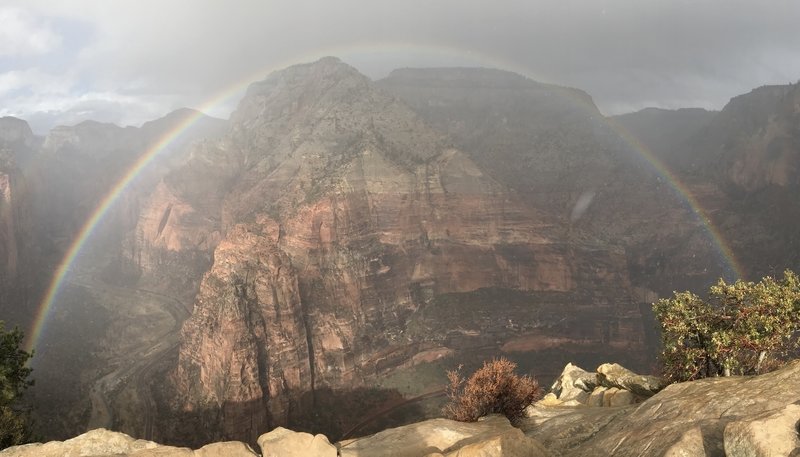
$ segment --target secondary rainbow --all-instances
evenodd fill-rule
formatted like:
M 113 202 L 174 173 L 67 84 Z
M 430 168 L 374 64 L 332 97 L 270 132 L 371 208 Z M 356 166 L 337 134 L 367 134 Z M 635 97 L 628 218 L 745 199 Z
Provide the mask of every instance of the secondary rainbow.
M 194 113 L 188 116 L 149 147 L 104 197 L 83 225 L 56 269 L 48 288 L 36 311 L 25 346 L 26 351 L 36 346 L 44 329 L 47 319 L 72 265 L 101 220 L 120 196 L 143 170 L 162 152 L 168 149 L 183 132 L 204 116 L 204 112 L 213 112 L 214 108 L 241 96 L 247 86 L 275 69 L 284 68 L 294 63 L 311 61 L 326 55 L 340 55 L 344 56 L 370 53 L 415 52 L 426 53 L 432 56 L 441 55 L 456 55 L 469 64 L 481 63 L 496 68 L 506 69 L 530 77 L 531 72 L 502 59 L 472 50 L 448 46 L 436 46 L 412 43 L 372 43 L 341 46 L 319 50 L 260 69 L 224 89 L 205 103 Z M 742 270 L 731 250 L 702 207 L 689 191 L 664 165 L 652 152 L 612 120 L 606 117 L 606 122 L 666 179 L 701 221 L 726 263 L 738 277 L 743 277 Z M 586 102 L 575 97 L 573 101 L 592 109 Z M 535 75 L 534 79 L 543 80 L 542 75 Z

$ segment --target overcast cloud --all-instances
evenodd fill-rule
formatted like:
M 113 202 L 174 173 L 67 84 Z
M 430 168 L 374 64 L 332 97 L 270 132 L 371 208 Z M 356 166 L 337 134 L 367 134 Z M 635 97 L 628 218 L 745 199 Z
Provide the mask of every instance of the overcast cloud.
M 371 1 L 157 0 L 72 1 L 4 0 L 0 5 L 0 115 L 12 115 L 27 119 L 40 134 L 56 123 L 73 124 L 87 118 L 134 126 L 185 105 L 226 118 L 241 94 L 243 83 L 260 79 L 274 69 L 334 54 L 373 78 L 384 77 L 392 68 L 408 66 L 484 66 L 508 69 L 542 81 L 578 87 L 590 93 L 603 113 L 614 114 L 652 106 L 721 108 L 729 98 L 764 84 L 784 84 L 800 80 L 800 2 L 793 0 L 738 1 L 734 0 L 587 0 L 505 1 L 435 0 Z

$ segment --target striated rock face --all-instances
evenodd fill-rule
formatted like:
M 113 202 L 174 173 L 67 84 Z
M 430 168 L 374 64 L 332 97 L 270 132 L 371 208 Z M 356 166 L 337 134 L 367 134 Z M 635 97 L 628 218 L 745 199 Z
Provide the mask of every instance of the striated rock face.
M 221 407 L 223 436 L 239 436 L 254 442 L 259 431 L 266 429 L 273 423 L 285 423 L 297 407 L 298 393 L 313 389 L 313 355 L 308 348 L 309 329 L 300 296 L 297 276 L 287 255 L 279 250 L 276 243 L 277 231 L 267 235 L 247 226 L 235 226 L 216 249 L 214 267 L 204 276 L 192 316 L 185 324 L 182 331 L 182 349 L 175 377 L 176 386 L 187 401 L 188 407 L 204 407 L 209 404 Z
M 179 411 L 211 411 L 207 416 L 219 422 L 224 437 L 251 440 L 265 426 L 285 425 L 310 414 L 314 404 L 332 399 L 318 392 L 369 384 L 369 380 L 406 366 L 421 352 L 475 357 L 475 349 L 520 354 L 567 345 L 587 348 L 605 342 L 617 351 L 639 353 L 644 346 L 641 316 L 631 297 L 624 253 L 576 233 L 568 244 L 550 215 L 525 203 L 516 192 L 487 175 L 482 168 L 395 98 L 375 88 L 369 80 L 338 60 L 327 58 L 315 63 L 288 68 L 251 87 L 232 119 L 231 130 L 221 142 L 195 152 L 185 166 L 167 176 L 138 224 L 146 238 L 174 256 L 213 248 L 220 233 L 210 272 L 204 275 L 191 319 L 184 326 L 178 366 L 173 377 Z
M 769 411 L 754 417 L 749 417 L 728 424 L 724 430 L 724 444 L 725 452 L 729 455 L 752 455 L 759 456 L 782 455 L 800 455 L 800 431 L 797 426 L 800 422 L 800 400 L 777 411 Z
M 719 161 L 718 167 L 729 181 L 738 188 L 750 193 L 772 186 L 785 188 L 798 186 L 800 182 L 800 171 L 797 164 L 800 159 L 800 133 L 796 127 L 800 116 L 800 84 L 780 86 L 765 86 L 755 89 L 749 93 L 735 97 L 726 105 L 697 142 L 697 148 L 704 148 L 703 156 Z
M 28 182 L 21 169 L 21 165 L 28 161 L 36 142 L 28 124 L 24 121 L 10 117 L 2 117 L 0 121 L 0 311 L 15 319 L 20 317 L 31 294 L 33 260 L 31 256 L 33 252 L 33 239 L 31 235 L 33 224 L 31 217 L 31 201 Z
M 715 247 L 703 228 L 704 221 L 697 217 L 665 176 L 649 162 L 649 152 L 616 124 L 602 115 L 587 94 L 579 90 L 539 83 L 515 74 L 498 70 L 453 68 L 449 69 L 398 69 L 377 83 L 406 102 L 428 122 L 451 136 L 455 144 L 494 178 L 514 188 L 534 207 L 549 214 L 566 234 L 575 229 L 603 243 L 624 246 L 627 266 L 641 298 L 653 291 L 664 294 L 677 290 L 705 287 L 722 275 L 726 268 L 714 251 Z M 681 118 L 673 130 L 689 124 Z

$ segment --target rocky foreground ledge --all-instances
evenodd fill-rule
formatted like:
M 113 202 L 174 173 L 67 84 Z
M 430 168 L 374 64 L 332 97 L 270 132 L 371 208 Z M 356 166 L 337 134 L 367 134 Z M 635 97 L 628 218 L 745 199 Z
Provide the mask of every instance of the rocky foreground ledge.
M 529 407 L 528 415 L 519 428 L 512 427 L 504 417 L 489 416 L 476 423 L 463 423 L 442 419 L 435 419 L 386 430 L 370 436 L 331 444 L 326 437 L 278 428 L 261 436 L 258 441 L 262 457 L 370 457 L 377 456 L 414 457 L 456 456 L 461 457 L 525 456 L 530 457 L 587 456 L 654 456 L 781 456 L 800 457 L 800 361 L 796 361 L 775 372 L 753 377 L 716 378 L 665 386 L 656 378 L 638 375 L 613 364 L 601 365 L 594 374 L 569 364 L 545 399 Z M 14 447 L 0 452 L 0 457 L 101 456 L 172 457 L 259 456 L 249 445 L 239 442 L 213 443 L 196 450 L 160 445 L 151 441 L 137 440 L 125 434 L 98 429 L 63 442 L 40 443 Z

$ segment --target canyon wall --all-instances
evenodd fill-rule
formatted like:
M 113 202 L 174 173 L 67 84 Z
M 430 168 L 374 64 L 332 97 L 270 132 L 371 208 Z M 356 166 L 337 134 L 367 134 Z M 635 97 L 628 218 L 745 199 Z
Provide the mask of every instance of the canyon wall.
M 21 168 L 30 158 L 31 151 L 36 145 L 36 139 L 25 121 L 10 117 L 2 117 L 0 121 L 0 310 L 14 322 L 24 316 L 28 301 L 33 293 L 31 272 L 33 266 L 31 257 L 34 252 L 34 241 L 30 235 L 33 225 L 31 215 L 30 184 L 24 175 Z
M 311 414 L 320 392 L 368 385 L 378 377 L 406 367 L 423 354 L 453 354 L 460 359 L 503 350 L 528 353 L 559 347 L 588 352 L 593 344 L 607 344 L 620 354 L 641 353 L 645 346 L 642 319 L 627 272 L 625 251 L 596 239 L 577 229 L 565 235 L 558 218 L 528 202 L 517 191 L 486 174 L 478 164 L 396 98 L 379 89 L 352 68 L 329 57 L 313 64 L 291 67 L 253 85 L 232 118 L 230 132 L 214 146 L 194 154 L 184 167 L 168 175 L 157 191 L 139 224 L 175 258 L 214 247 L 212 267 L 202 280 L 191 318 L 184 325 L 177 369 L 173 372 L 174 408 L 186 411 L 209 411 L 206 420 L 217 421 L 225 438 L 250 439 L 265 426 L 295 424 Z

